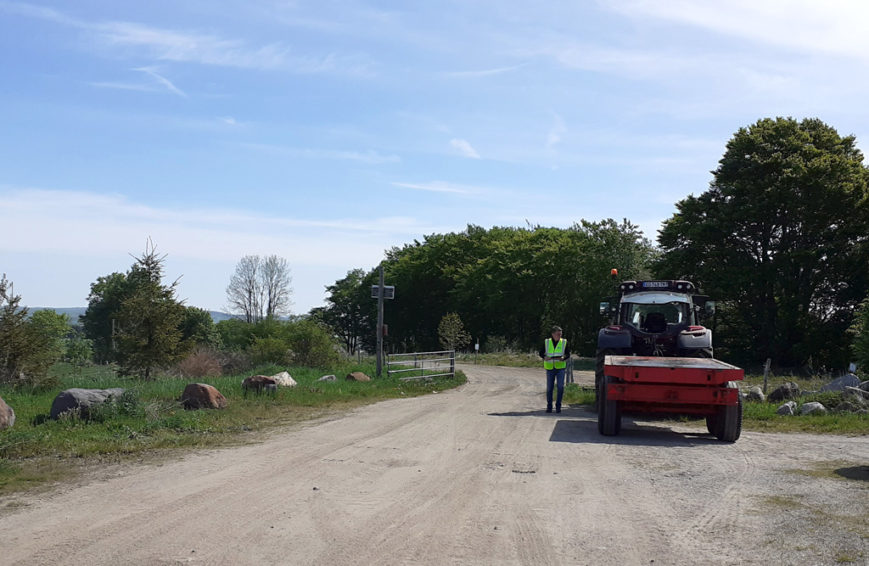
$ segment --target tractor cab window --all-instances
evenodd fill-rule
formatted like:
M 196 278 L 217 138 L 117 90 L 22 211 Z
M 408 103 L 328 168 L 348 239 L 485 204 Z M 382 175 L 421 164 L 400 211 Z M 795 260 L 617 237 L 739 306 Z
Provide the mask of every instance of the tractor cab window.
M 645 332 L 659 333 L 666 331 L 669 325 L 689 324 L 689 315 L 688 304 L 683 302 L 671 302 L 660 304 L 647 304 L 629 303 L 625 304 L 627 311 L 625 315 L 625 322 Z

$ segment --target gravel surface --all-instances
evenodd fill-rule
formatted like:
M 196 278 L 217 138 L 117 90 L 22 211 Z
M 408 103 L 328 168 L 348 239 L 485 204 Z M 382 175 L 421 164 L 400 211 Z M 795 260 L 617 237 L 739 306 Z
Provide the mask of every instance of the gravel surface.
M 464 366 L 470 383 L 456 390 L 422 397 L 383 402 L 300 426 L 275 431 L 258 444 L 188 454 L 178 461 L 113 468 L 78 484 L 19 498 L 0 512 L 0 564 L 534 564 L 655 564 L 824 564 L 869 562 L 869 438 L 745 432 L 735 444 L 720 443 L 700 429 L 679 423 L 626 419 L 620 437 L 599 437 L 594 413 L 568 406 L 561 414 L 545 414 L 543 370 Z

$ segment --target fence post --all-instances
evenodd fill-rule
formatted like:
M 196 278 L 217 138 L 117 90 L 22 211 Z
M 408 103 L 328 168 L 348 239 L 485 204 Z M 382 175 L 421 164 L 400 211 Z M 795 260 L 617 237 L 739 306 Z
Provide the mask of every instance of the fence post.
M 454 378 L 455 376 L 455 350 L 451 350 L 450 353 L 450 369 L 451 377 Z
M 763 392 L 765 396 L 767 392 L 768 375 L 770 370 L 771 360 L 770 358 L 767 358 L 764 366 L 764 368 L 763 381 L 764 379 Z

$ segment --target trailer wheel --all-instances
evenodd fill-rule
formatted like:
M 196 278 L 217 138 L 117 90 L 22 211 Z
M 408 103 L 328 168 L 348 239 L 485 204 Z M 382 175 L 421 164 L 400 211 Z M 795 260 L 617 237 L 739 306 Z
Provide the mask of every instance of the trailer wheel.
M 734 442 L 740 437 L 743 415 L 743 408 L 741 396 L 738 396 L 738 403 L 735 405 L 731 405 L 719 407 L 718 413 L 715 417 L 716 425 L 715 435 L 719 440 L 727 442 Z M 728 382 L 726 388 L 737 389 L 735 382 Z
M 609 377 L 605 377 L 602 381 L 598 391 L 599 402 L 598 419 L 598 429 L 601 434 L 607 436 L 613 436 L 618 435 L 621 429 L 621 413 L 618 401 L 607 401 L 607 385 L 614 382 L 613 378 Z
M 717 414 L 715 415 L 710 415 L 706 416 L 706 424 L 708 432 L 714 436 L 718 437 L 720 435 L 717 431 L 718 423 Z

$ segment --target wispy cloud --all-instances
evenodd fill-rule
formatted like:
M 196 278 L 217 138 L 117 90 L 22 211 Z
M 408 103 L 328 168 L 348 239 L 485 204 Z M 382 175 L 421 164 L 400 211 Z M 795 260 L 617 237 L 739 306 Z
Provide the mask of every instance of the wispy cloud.
M 170 92 L 184 98 L 187 98 L 187 94 L 175 86 L 172 82 L 162 75 L 157 72 L 156 68 L 152 67 L 140 67 L 133 70 L 144 73 L 154 79 L 159 84 L 166 88 Z
M 59 11 L 23 3 L 0 1 L 0 9 L 23 16 L 41 19 L 80 29 L 91 35 L 99 45 L 111 49 L 115 56 L 123 49 L 131 49 L 160 61 L 182 62 L 260 70 L 280 70 L 306 74 L 330 73 L 367 77 L 374 75 L 374 62 L 364 54 L 351 54 L 331 52 L 322 54 L 307 54 L 299 52 L 283 42 L 274 42 L 263 45 L 253 45 L 243 40 L 224 37 L 218 34 L 166 29 L 134 22 L 118 21 L 88 21 L 69 16 Z
M 453 148 L 457 150 L 464 156 L 470 158 L 476 159 L 480 159 L 482 157 L 478 153 L 467 140 L 456 138 L 450 140 L 450 144 Z
M 562 141 L 563 135 L 567 133 L 567 129 L 562 117 L 555 113 L 554 118 L 554 122 L 547 135 L 546 146 L 548 149 L 553 147 Z
M 459 78 L 469 78 L 493 76 L 511 72 L 519 69 L 528 64 L 526 63 L 522 63 L 516 65 L 479 70 L 450 72 L 444 73 L 444 76 Z
M 466 194 L 474 192 L 478 192 L 479 188 L 469 186 L 443 182 L 439 181 L 434 181 L 426 183 L 393 182 L 392 185 L 399 187 L 422 191 L 445 193 Z
M 393 154 L 382 154 L 373 150 L 362 151 L 302 148 L 269 144 L 253 143 L 245 143 L 241 146 L 251 149 L 296 158 L 345 160 L 359 162 L 373 165 L 391 163 L 397 163 L 401 161 L 400 156 Z

